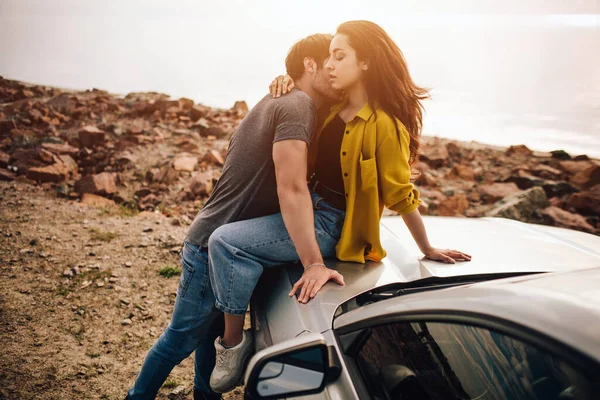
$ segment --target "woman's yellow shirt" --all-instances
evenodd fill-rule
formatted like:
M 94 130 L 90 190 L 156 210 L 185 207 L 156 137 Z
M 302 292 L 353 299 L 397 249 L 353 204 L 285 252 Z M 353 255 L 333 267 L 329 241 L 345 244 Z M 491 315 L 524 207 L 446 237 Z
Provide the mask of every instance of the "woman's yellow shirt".
M 341 166 L 346 198 L 346 213 L 340 240 L 336 248 L 336 255 L 339 260 L 363 263 L 367 260 L 379 261 L 385 257 L 386 253 L 381 244 L 379 226 L 384 206 L 400 214 L 407 214 L 412 212 L 420 205 L 419 192 L 410 181 L 411 173 L 409 162 L 410 152 L 409 148 L 410 136 L 404 125 L 397 119 L 399 134 L 392 118 L 380 109 L 373 110 L 367 103 L 357 114 L 354 119 L 346 124 L 340 151 Z M 345 104 L 341 103 L 332 107 L 319 133 L 332 121 Z M 309 158 L 312 165 L 316 155 L 317 135 L 311 147 Z

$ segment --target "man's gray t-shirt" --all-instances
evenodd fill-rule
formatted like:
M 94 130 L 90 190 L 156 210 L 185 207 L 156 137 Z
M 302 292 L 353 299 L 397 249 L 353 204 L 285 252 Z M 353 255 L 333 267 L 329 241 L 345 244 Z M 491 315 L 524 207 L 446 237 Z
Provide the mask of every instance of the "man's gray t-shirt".
M 316 119 L 316 110 L 312 99 L 305 93 L 299 90 L 294 90 L 288 95 L 275 99 L 270 95 L 265 96 L 244 118 L 231 140 L 228 152 L 221 176 L 207 202 L 196 216 L 184 240 L 202 247 L 207 247 L 209 236 L 220 226 L 228 223 L 280 213 L 274 164 L 272 156 L 273 143 L 283 140 L 302 140 L 308 145 L 315 129 Z

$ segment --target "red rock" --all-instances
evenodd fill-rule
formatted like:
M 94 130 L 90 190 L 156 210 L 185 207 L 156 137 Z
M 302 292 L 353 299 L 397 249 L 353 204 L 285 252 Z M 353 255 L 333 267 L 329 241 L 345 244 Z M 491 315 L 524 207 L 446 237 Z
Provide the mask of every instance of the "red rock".
M 419 212 L 424 215 L 428 215 L 429 213 L 429 205 L 425 200 L 421 199 L 421 202 L 418 207 Z
M 469 201 L 472 202 L 479 202 L 481 201 L 481 197 L 479 193 L 475 191 L 472 192 L 468 194 L 470 195 L 467 196 Z
M 99 208 L 107 208 L 116 207 L 116 203 L 112 200 L 104 197 L 89 193 L 84 193 L 80 201 L 81 205 L 82 204 Z
M 486 204 L 494 203 L 504 198 L 519 192 L 520 190 L 515 183 L 509 182 L 511 183 L 494 183 L 490 185 L 484 185 L 479 187 L 481 198 Z
M 4 169 L 0 169 L 0 181 L 13 181 L 15 178 L 15 174 L 12 172 Z
M 453 166 L 453 168 L 446 174 L 446 178 L 451 179 L 461 179 L 471 181 L 475 181 L 475 174 L 472 167 L 467 165 L 458 164 Z
M 571 178 L 569 182 L 575 186 L 584 189 L 591 187 L 595 185 L 600 184 L 600 166 L 593 164 L 584 170 L 578 173 Z
M 563 172 L 559 170 L 543 164 L 540 164 L 530 170 L 534 176 L 540 177 L 545 179 L 554 180 L 558 180 L 562 179 Z
M 89 125 L 82 128 L 79 132 L 79 138 L 83 146 L 90 147 L 103 144 L 105 140 L 105 132 L 99 129 L 95 126 L 89 126 Z
M 10 156 L 6 153 L 0 150 L 0 168 L 4 168 L 8 166 L 10 160 Z
M 87 176 L 84 177 L 75 183 L 75 190 L 79 193 L 90 193 L 102 195 L 109 195 L 113 194 L 117 191 L 114 174 L 105 172 L 99 174 Z
M 569 199 L 567 203 L 567 208 L 573 208 L 582 213 L 587 214 L 591 214 L 600 215 L 600 184 L 592 187 L 589 191 L 582 192 L 573 194 Z
M 191 156 L 179 156 L 174 160 L 173 167 L 176 171 L 186 171 L 193 172 L 198 164 L 198 158 Z
M 196 197 L 209 196 L 213 189 L 213 177 L 212 172 L 208 171 L 209 172 L 199 173 L 193 176 L 188 182 L 188 187 L 192 195 Z
M 27 178 L 40 182 L 59 182 L 67 178 L 68 172 L 65 167 L 62 163 L 57 163 L 42 167 L 32 167 L 27 170 Z
M 79 149 L 75 147 L 71 146 L 67 144 L 53 143 L 44 143 L 40 146 L 44 149 L 47 150 L 56 154 L 67 154 L 72 156 L 77 154 L 79 151 Z
M 208 107 L 204 106 L 200 104 L 196 104 L 191 108 L 190 113 L 191 117 L 193 121 L 196 121 L 208 115 L 208 113 L 212 110 Z
M 144 210 L 153 209 L 161 203 L 160 199 L 158 199 L 155 194 L 150 194 L 139 200 L 138 205 L 140 209 Z
M 594 163 L 590 161 L 576 161 L 566 160 L 564 161 L 560 161 L 559 164 L 560 168 L 567 172 L 571 174 L 576 174 L 594 165 Z
M 154 175 L 152 181 L 163 183 L 167 185 L 170 185 L 177 181 L 179 177 L 179 173 L 175 169 L 168 166 L 165 166 Z
M 584 217 L 580 215 L 571 213 L 554 206 L 550 206 L 542 211 L 543 218 L 546 223 L 556 226 L 592 233 L 596 230 L 594 227 L 590 225 Z
M 15 121 L 12 119 L 3 119 L 1 120 L 0 121 L 0 135 L 5 135 L 9 134 L 12 130 L 17 128 Z
M 214 149 L 213 149 L 209 151 L 208 154 L 212 161 L 222 166 L 222 164 L 223 166 L 225 161 L 222 155 L 218 150 Z
M 64 164 L 67 171 L 73 175 L 77 173 L 78 171 L 78 166 L 74 159 L 68 155 L 64 154 L 62 154 L 57 156 L 58 160 Z
M 239 114 L 246 115 L 249 111 L 249 109 L 247 103 L 244 101 L 236 101 L 233 107 L 233 110 L 238 112 Z
M 424 186 L 432 186 L 430 187 L 438 186 L 438 181 L 436 177 L 434 177 L 432 173 L 428 171 L 421 173 L 418 177 L 415 182 L 417 185 Z
M 505 151 L 505 155 L 509 156 L 514 155 L 531 156 L 534 152 L 527 147 L 528 146 L 522 145 L 514 145 L 516 146 L 511 146 Z
M 462 194 L 457 194 L 442 201 L 441 201 L 438 207 L 438 215 L 443 216 L 456 216 L 463 215 L 467 209 L 469 205 L 468 200 L 466 195 Z
M 54 154 L 51 152 L 43 148 L 39 148 L 38 153 L 39 158 L 43 161 L 47 162 L 48 163 L 52 163 L 53 161 Z
M 194 105 L 194 101 L 190 99 L 184 98 L 180 98 L 179 101 L 179 105 L 182 109 L 186 110 L 190 110 Z
M 552 206 L 559 207 L 557 208 L 562 208 L 566 205 L 566 201 L 563 198 L 559 197 L 553 197 L 549 199 L 549 204 Z
M 415 172 L 423 173 L 430 170 L 430 169 L 429 165 L 421 161 L 419 161 L 417 162 L 411 166 L 412 171 Z
M 439 144 L 434 146 L 428 146 L 423 148 L 420 158 L 430 166 L 433 168 L 438 168 L 448 163 L 449 154 L 447 148 L 443 145 Z
M 429 202 L 430 205 L 434 204 L 438 204 L 438 203 L 447 199 L 447 197 L 442 193 L 438 190 L 433 190 L 425 188 L 420 188 L 419 190 L 421 194 L 421 198 L 424 199 Z

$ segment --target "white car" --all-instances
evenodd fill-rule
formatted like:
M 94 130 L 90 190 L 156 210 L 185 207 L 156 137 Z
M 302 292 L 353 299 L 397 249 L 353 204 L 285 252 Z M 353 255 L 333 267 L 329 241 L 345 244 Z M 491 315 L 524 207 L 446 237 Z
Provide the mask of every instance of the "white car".
M 431 243 L 457 249 L 472 255 L 472 261 L 451 265 L 424 260 L 400 217 L 387 217 L 382 220 L 381 238 L 388 255 L 381 263 L 358 264 L 335 261 L 326 262 L 345 276 L 345 287 L 329 282 L 309 304 L 301 304 L 287 295 L 302 273 L 301 265 L 293 265 L 265 270 L 251 304 L 256 353 L 251 360 L 245 374 L 246 398 L 361 399 L 479 399 L 600 399 L 600 237 L 575 231 L 492 218 L 470 219 L 435 217 L 424 217 Z

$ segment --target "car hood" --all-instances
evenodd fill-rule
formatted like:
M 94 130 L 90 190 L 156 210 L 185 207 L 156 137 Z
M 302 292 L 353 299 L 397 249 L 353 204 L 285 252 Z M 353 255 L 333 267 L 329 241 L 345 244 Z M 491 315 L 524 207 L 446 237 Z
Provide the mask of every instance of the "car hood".
M 336 269 L 344 276 L 345 286 L 330 283 L 324 286 L 315 299 L 311 300 L 305 307 L 312 310 L 308 312 L 321 314 L 320 321 L 330 327 L 335 311 L 342 303 L 366 291 L 392 283 L 412 282 L 431 277 L 453 277 L 466 275 L 546 272 L 578 270 L 600 266 L 600 237 L 572 230 L 530 224 L 499 218 L 423 217 L 430 241 L 433 246 L 460 250 L 472 256 L 472 261 L 447 264 L 425 259 L 415 243 L 401 217 L 384 217 L 381 222 L 381 241 L 388 254 L 380 263 L 369 262 L 365 264 L 327 260 L 328 266 Z M 288 271 L 292 283 L 302 275 L 302 268 L 292 266 Z M 315 331 L 316 326 L 308 330 Z

